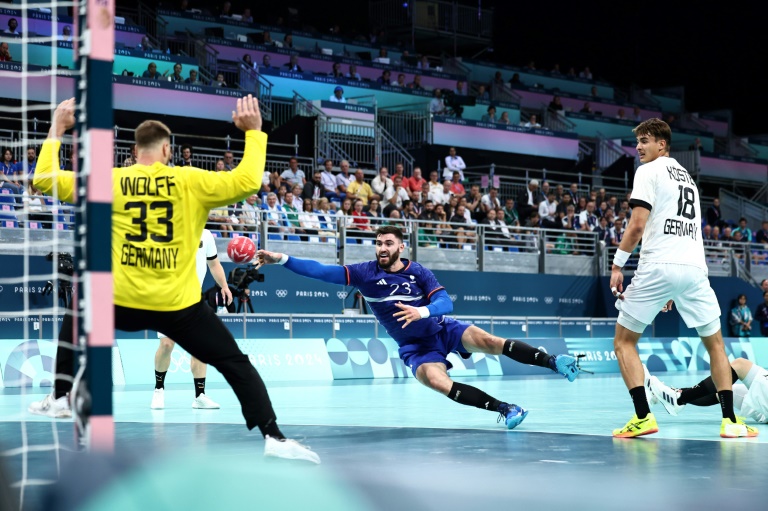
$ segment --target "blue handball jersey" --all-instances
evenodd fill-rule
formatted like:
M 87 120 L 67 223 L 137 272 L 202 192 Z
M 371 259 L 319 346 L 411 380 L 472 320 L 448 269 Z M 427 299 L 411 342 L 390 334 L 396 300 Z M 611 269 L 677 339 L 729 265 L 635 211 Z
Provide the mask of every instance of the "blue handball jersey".
M 387 272 L 381 269 L 376 261 L 372 261 L 344 266 L 347 276 L 347 284 L 357 287 L 362 294 L 377 319 L 391 337 L 401 346 L 428 340 L 442 329 L 443 316 L 429 317 L 413 322 L 404 329 L 393 315 L 401 310 L 394 305 L 398 302 L 415 307 L 427 306 L 430 302 L 430 297 L 436 292 L 443 289 L 432 272 L 418 263 L 403 259 L 404 268 L 397 272 Z

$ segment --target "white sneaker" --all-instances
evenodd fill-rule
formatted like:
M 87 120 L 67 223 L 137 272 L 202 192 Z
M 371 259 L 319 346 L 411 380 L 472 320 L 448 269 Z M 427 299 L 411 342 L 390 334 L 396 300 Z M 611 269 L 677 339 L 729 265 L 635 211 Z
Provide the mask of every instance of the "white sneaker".
M 33 414 L 45 416 L 52 418 L 71 418 L 72 414 L 68 394 L 57 399 L 54 399 L 53 395 L 49 394 L 39 402 L 34 402 L 29 405 L 28 411 Z
M 164 409 L 164 389 L 155 389 L 153 394 L 150 409 Z
M 657 377 L 651 376 L 649 381 L 651 389 L 654 395 L 659 400 L 670 415 L 677 416 L 681 410 L 686 406 L 677 404 L 681 393 L 680 389 L 676 389 L 669 386 L 660 381 Z
M 650 406 L 653 406 L 659 403 L 659 399 L 654 395 L 650 386 L 650 380 L 651 376 L 645 364 L 642 364 L 644 372 L 644 387 L 647 400 Z
M 307 447 L 292 439 L 277 440 L 267 435 L 265 438 L 264 457 L 273 457 L 287 459 L 304 460 L 317 464 L 321 463 L 319 456 Z
M 220 405 L 211 399 L 202 392 L 198 397 L 194 399 L 192 404 L 192 408 L 197 409 L 219 409 Z

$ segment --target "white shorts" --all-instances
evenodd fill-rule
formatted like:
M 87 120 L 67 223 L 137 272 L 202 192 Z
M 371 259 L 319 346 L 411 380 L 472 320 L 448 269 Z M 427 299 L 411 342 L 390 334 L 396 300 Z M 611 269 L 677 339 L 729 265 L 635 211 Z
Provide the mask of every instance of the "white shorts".
M 744 381 L 748 389 L 741 408 L 741 414 L 747 416 L 758 422 L 768 423 L 768 371 L 760 366 L 753 365 Z
M 674 304 L 688 328 L 704 326 L 718 319 L 721 313 L 717 298 L 710 285 L 706 271 L 694 266 L 678 264 L 656 263 L 646 263 L 639 266 L 629 285 L 623 293 L 624 300 L 617 300 L 616 307 L 625 314 L 646 325 L 651 324 L 664 305 L 670 300 L 674 300 Z
M 167 337 L 169 337 L 164 334 L 160 333 L 162 332 L 157 332 L 157 337 L 158 339 L 162 339 Z

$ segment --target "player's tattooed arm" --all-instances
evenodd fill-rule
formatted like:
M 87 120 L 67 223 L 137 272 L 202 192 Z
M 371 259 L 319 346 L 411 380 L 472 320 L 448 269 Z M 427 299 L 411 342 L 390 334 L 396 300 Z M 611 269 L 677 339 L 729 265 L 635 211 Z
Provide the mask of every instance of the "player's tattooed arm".
M 263 250 L 259 250 L 257 253 L 257 267 L 258 267 L 270 264 L 277 264 L 281 261 L 285 254 Z

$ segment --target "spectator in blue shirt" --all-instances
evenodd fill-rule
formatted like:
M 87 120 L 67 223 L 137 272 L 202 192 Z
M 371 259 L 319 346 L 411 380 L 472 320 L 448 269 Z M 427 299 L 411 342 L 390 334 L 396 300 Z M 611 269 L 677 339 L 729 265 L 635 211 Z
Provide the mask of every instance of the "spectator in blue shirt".
M 302 188 L 306 183 L 306 178 L 304 173 L 298 166 L 298 161 L 295 157 L 289 158 L 289 168 L 283 171 L 281 175 L 282 179 L 287 182 L 292 186 L 295 185 L 300 185 Z
M 482 122 L 488 122 L 493 123 L 497 122 L 496 117 L 496 108 L 493 106 L 489 106 L 487 110 L 487 114 L 483 115 L 481 119 Z
M 152 62 L 148 66 L 147 70 L 142 74 L 142 77 L 147 79 L 158 80 L 160 79 L 160 75 L 157 71 L 157 67 L 156 63 Z
M 16 164 L 13 161 L 13 154 L 10 149 L 6 148 L 3 153 L 2 161 L 0 161 L 0 188 L 5 188 L 10 190 L 16 197 L 16 202 L 21 205 L 21 195 L 23 191 L 22 187 L 16 182 L 15 171 Z
M 349 71 L 346 75 L 346 78 L 350 79 L 361 80 L 362 80 L 361 75 L 357 72 L 357 68 L 356 65 L 350 65 L 349 67 Z
M 756 242 L 762 244 L 768 244 L 768 221 L 762 221 L 762 228 L 756 232 L 755 239 Z
M 12 180 L 15 172 L 15 165 L 13 152 L 10 148 L 6 148 L 3 152 L 3 157 L 0 163 L 0 174 L 7 177 Z
M 289 230 L 286 216 L 282 208 L 278 203 L 277 196 L 275 193 L 271 192 L 267 194 L 267 200 L 262 204 L 262 208 L 265 212 L 265 217 L 268 227 L 268 232 L 275 233 L 288 232 Z
M 731 311 L 729 320 L 732 330 L 732 335 L 735 337 L 750 337 L 751 335 L 753 317 L 751 311 L 747 305 L 747 298 L 745 294 L 742 294 L 738 296 L 736 308 L 735 306 Z
M 27 149 L 27 161 L 26 159 L 27 170 L 25 174 L 25 161 L 19 161 L 15 166 L 15 173 L 17 176 L 17 182 L 21 182 L 27 178 L 33 176 L 34 174 L 37 163 L 36 154 L 36 150 L 33 146 Z
M 738 232 L 740 232 L 743 240 L 748 243 L 751 243 L 753 238 L 752 232 L 747 226 L 747 218 L 741 217 L 739 221 L 739 227 L 733 230 L 733 236 Z
M 381 85 L 390 85 L 391 83 L 391 72 L 388 70 L 384 70 L 382 74 L 378 79 L 377 77 L 377 83 Z

